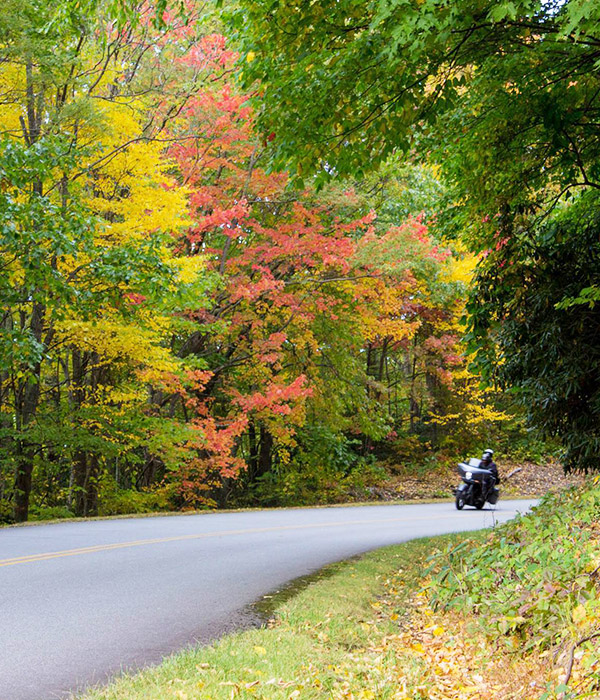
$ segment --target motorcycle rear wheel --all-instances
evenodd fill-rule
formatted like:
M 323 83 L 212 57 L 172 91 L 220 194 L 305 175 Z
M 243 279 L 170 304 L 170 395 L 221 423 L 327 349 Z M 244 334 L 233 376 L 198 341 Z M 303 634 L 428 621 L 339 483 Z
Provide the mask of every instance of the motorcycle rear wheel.
M 482 499 L 475 501 L 475 507 L 479 510 L 483 509 L 485 505 L 485 500 L 480 500 Z
M 465 502 L 464 496 L 460 494 L 456 495 L 455 503 L 456 507 L 458 510 L 462 510 L 464 508 Z

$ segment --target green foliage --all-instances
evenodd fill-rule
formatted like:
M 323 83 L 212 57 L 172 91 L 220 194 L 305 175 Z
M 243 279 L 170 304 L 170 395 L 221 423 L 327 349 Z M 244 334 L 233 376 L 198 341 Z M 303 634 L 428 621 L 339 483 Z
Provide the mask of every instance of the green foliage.
M 98 514 L 103 515 L 142 514 L 170 510 L 174 510 L 174 490 L 164 486 L 152 489 L 141 490 L 135 489 L 123 489 L 118 486 L 110 475 L 105 475 L 100 482 L 98 495 L 100 504 Z
M 499 459 L 507 458 L 509 461 L 517 463 L 524 462 L 531 462 L 535 464 L 542 465 L 550 459 L 562 456 L 561 442 L 555 438 L 544 439 L 539 432 L 527 427 L 521 411 L 515 409 L 513 418 L 503 425 L 502 429 L 492 440 L 491 444 L 495 445 L 500 453 Z
M 564 306 L 563 300 L 580 296 L 580 291 L 600 279 L 600 245 L 597 240 L 600 227 L 596 206 L 597 197 L 587 197 L 539 229 L 525 233 L 490 254 L 480 269 L 477 282 L 479 293 L 469 304 L 472 344 L 477 349 L 480 366 L 503 387 L 516 387 L 514 393 L 531 423 L 546 436 L 558 436 L 565 449 L 566 468 L 589 470 L 598 469 L 597 457 L 600 444 L 600 383 L 597 378 L 598 346 L 596 330 L 600 312 L 593 303 Z
M 430 573 L 435 572 L 427 589 L 435 605 L 468 613 L 475 609 L 488 634 L 504 640 L 510 648 L 529 650 L 533 648 L 545 649 L 576 637 L 582 624 L 597 618 L 600 611 L 598 580 L 598 549 L 600 542 L 598 523 L 600 515 L 600 485 L 596 484 L 584 490 L 572 490 L 546 497 L 532 512 L 499 527 L 480 546 L 469 540 L 433 555 Z
M 298 447 L 292 454 L 291 459 L 279 462 L 272 470 L 261 476 L 239 498 L 240 503 L 257 503 L 261 505 L 284 506 L 342 502 L 355 494 L 366 493 L 366 487 L 382 482 L 386 475 L 385 470 L 374 463 L 373 459 L 360 455 L 361 440 L 352 439 L 323 425 L 311 423 L 300 430 L 297 437 Z
M 3 264 L 3 274 L 0 280 L 0 303 L 7 314 L 0 328 L 0 370 L 21 370 L 21 379 L 43 359 L 44 344 L 34 325 L 23 323 L 22 318 L 28 318 L 32 304 L 43 305 L 46 314 L 59 318 L 71 304 L 79 302 L 83 313 L 88 307 L 87 297 L 76 281 L 57 269 L 57 262 L 68 256 L 77 256 L 89 253 L 92 238 L 90 232 L 93 227 L 93 217 L 78 201 L 69 199 L 62 203 L 55 197 L 36 191 L 55 168 L 69 168 L 75 165 L 73 157 L 63 155 L 68 152 L 68 146 L 62 138 L 50 136 L 32 147 L 5 139 L 0 140 L 0 182 L 4 183 L 0 191 L 0 248 Z M 9 318 L 8 309 L 21 313 L 21 323 Z
M 329 0 L 315 4 L 265 0 L 241 0 L 227 14 L 241 45 L 240 73 L 245 84 L 261 81 L 261 119 L 265 133 L 274 133 L 273 157 L 276 163 L 291 163 L 301 178 L 313 169 L 322 180 L 336 174 L 354 174 L 380 165 L 394 150 L 428 150 L 422 139 L 433 128 L 440 162 L 450 171 L 459 169 L 477 207 L 488 196 L 525 199 L 536 191 L 531 179 L 553 178 L 556 168 L 579 170 L 577 142 L 588 156 L 597 153 L 596 126 L 592 118 L 597 105 L 594 41 L 588 39 L 597 32 L 598 13 L 594 3 L 529 1 L 501 3 L 471 0 L 450 3 L 438 0 L 391 3 L 385 0 L 357 3 L 350 0 Z M 525 177 L 529 188 L 522 188 Z
M 335 474 L 346 474 L 352 471 L 360 460 L 356 448 L 360 446 L 361 441 L 357 439 L 351 439 L 342 434 L 335 432 L 320 424 L 312 424 L 301 430 L 298 436 L 298 441 L 300 446 L 293 459 L 300 469 L 304 467 L 320 467 L 324 473 Z
M 434 168 L 427 164 L 408 163 L 399 155 L 393 155 L 375 171 L 366 173 L 363 178 L 352 177 L 330 181 L 320 192 L 318 202 L 326 202 L 340 213 L 344 212 L 350 219 L 358 213 L 364 215 L 374 209 L 378 215 L 373 225 L 383 233 L 391 226 L 398 226 L 412 218 L 418 217 L 427 223 L 436 222 L 435 231 L 439 230 L 439 220 L 452 205 L 448 200 L 450 193 Z
M 34 521 L 38 521 L 60 519 L 66 519 L 75 517 L 74 512 L 65 506 L 38 506 L 34 504 L 30 509 L 30 519 Z

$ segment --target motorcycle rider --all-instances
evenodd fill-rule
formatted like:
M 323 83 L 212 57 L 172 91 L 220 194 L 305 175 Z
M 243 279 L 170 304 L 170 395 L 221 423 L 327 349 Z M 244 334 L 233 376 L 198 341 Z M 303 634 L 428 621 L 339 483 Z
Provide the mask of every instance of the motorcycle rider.
M 483 451 L 480 468 L 489 470 L 494 477 L 496 487 L 500 482 L 500 478 L 498 472 L 497 466 L 493 460 L 493 456 L 494 452 L 489 448 Z
M 497 466 L 493 461 L 493 450 L 487 449 L 483 452 L 481 460 L 470 459 L 465 462 L 459 463 L 458 468 L 462 483 L 454 490 L 456 508 L 461 511 L 466 504 L 481 510 L 488 501 L 492 506 L 497 503 L 499 496 L 497 485 L 500 481 Z

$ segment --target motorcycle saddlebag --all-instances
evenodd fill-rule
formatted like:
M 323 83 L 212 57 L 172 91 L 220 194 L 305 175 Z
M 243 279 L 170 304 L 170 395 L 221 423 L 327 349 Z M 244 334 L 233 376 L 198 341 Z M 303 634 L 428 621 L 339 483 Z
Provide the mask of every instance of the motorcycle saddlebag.
M 499 496 L 499 490 L 495 487 L 494 487 L 489 494 L 487 498 L 487 500 L 490 504 L 494 505 L 497 503 Z

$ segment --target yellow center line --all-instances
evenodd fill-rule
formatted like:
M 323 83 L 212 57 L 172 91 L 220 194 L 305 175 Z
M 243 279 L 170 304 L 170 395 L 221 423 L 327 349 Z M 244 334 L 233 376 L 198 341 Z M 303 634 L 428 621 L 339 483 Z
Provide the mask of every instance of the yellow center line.
M 140 540 L 109 544 L 98 545 L 59 551 L 28 555 L 0 560 L 0 567 L 11 566 L 36 562 L 59 558 L 155 544 L 230 536 L 294 530 L 343 527 L 361 525 L 422 521 L 446 519 L 450 516 L 447 514 L 426 516 L 344 521 L 340 522 L 281 526 L 220 531 Z

